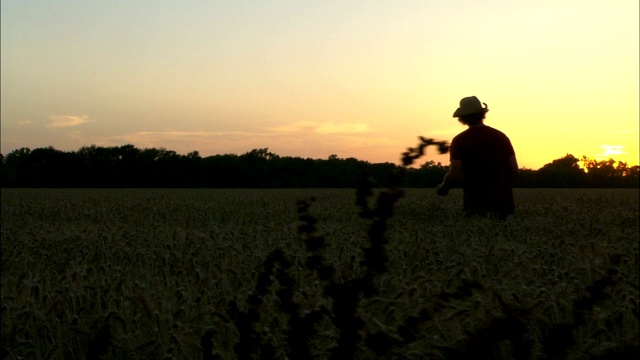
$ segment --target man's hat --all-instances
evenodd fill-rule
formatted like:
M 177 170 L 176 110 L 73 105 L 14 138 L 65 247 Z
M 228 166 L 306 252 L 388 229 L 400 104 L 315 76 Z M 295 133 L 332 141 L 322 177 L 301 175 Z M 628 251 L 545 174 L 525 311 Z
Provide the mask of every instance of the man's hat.
M 461 117 L 467 115 L 481 113 L 485 113 L 489 111 L 488 107 L 486 103 L 481 103 L 479 99 L 475 95 L 470 97 L 466 97 L 460 100 L 460 107 L 454 112 L 453 117 Z M 481 105 L 484 104 L 484 107 Z

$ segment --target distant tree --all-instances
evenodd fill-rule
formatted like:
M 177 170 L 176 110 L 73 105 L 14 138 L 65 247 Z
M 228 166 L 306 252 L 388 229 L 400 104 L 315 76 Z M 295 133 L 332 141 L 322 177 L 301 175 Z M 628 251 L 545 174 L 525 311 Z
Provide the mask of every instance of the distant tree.
M 269 171 L 268 160 L 278 159 L 278 156 L 268 151 L 268 148 L 262 148 L 260 149 L 254 149 L 240 156 L 240 165 L 241 173 L 239 175 L 241 183 L 245 183 L 244 187 L 269 187 L 269 183 L 273 181 L 272 176 Z
M 208 187 L 219 187 L 223 188 L 236 187 L 233 185 L 237 184 L 236 177 L 237 169 L 240 162 L 237 155 L 233 154 L 227 154 L 221 155 L 208 156 L 202 160 L 203 174 L 204 181 L 203 186 Z
M 0 186 L 2 186 L 5 184 L 6 184 L 7 179 L 6 178 L 6 169 L 4 165 L 5 165 L 5 158 L 3 154 L 1 152 L 0 155 Z
M 304 159 L 299 157 L 283 157 L 269 163 L 269 167 L 270 181 L 268 187 L 296 188 L 309 187 L 316 187 L 319 183 L 319 172 L 321 161 L 315 160 L 308 158 Z
M 394 182 L 393 176 L 401 167 L 392 163 L 378 163 L 374 164 L 351 157 L 343 160 L 333 153 L 326 159 L 317 159 L 294 157 L 281 157 L 265 148 L 254 149 L 241 155 L 227 154 L 201 157 L 198 151 L 193 151 L 184 156 L 163 148 L 150 148 L 140 149 L 130 144 L 114 147 L 85 146 L 74 152 L 66 152 L 50 147 L 33 149 L 23 148 L 12 151 L 5 156 L 0 153 L 0 178 L 2 187 L 185 187 L 286 188 L 313 187 L 346 188 L 355 187 L 366 172 L 376 186 L 385 187 Z M 569 154 L 561 158 L 555 159 L 538 170 L 520 169 L 516 187 L 638 187 L 640 167 L 612 160 L 598 161 L 583 156 L 582 161 Z M 401 169 L 406 172 L 401 185 L 407 187 L 432 187 L 438 184 L 449 168 L 429 160 L 418 168 Z M 580 160 L 585 168 L 579 167 Z
M 558 188 L 581 187 L 585 186 L 585 172 L 579 165 L 580 160 L 570 154 L 566 154 L 563 158 L 556 159 L 540 168 L 537 173 L 541 186 L 546 187 Z
M 186 156 L 186 158 L 193 159 L 201 159 L 201 158 L 198 151 L 191 151 L 193 152 L 189 152 Z
M 254 149 L 244 154 L 243 156 L 248 157 L 254 157 L 263 158 L 268 160 L 273 159 L 277 159 L 278 155 L 275 154 L 270 152 L 268 148 L 263 148 L 259 149 Z
M 5 169 L 6 178 L 2 180 L 7 182 L 2 184 L 2 186 L 9 186 L 26 187 L 30 181 L 29 176 L 30 166 L 29 155 L 31 152 L 30 148 L 23 147 L 12 151 L 6 156 L 5 162 L 6 170 Z
M 439 184 L 448 170 L 448 166 L 444 166 L 439 162 L 437 163 L 433 161 L 427 161 L 417 169 L 412 168 L 408 169 L 408 173 L 405 177 L 404 181 L 404 185 L 410 187 L 434 187 Z
M 23 147 L 12 151 L 7 154 L 5 162 L 8 183 L 2 186 L 24 186 L 28 181 L 29 161 L 28 156 L 32 149 Z
M 607 160 L 599 161 L 583 156 L 581 161 L 587 172 L 587 184 L 591 187 L 633 187 L 638 186 L 638 166 L 629 167 L 626 162 L 617 161 L 611 158 Z
M 112 149 L 112 154 L 114 166 L 115 178 L 115 182 L 114 186 L 121 187 L 144 187 L 146 182 L 141 164 L 140 156 L 141 150 L 130 144 L 126 144 Z
M 538 171 L 532 169 L 526 168 L 520 168 L 517 175 L 516 180 L 515 187 L 520 188 L 533 188 L 542 187 L 544 184 L 540 181 Z
M 31 165 L 29 171 L 29 186 L 36 187 L 75 187 L 81 184 L 77 176 L 78 165 L 75 158 L 72 154 L 57 150 L 50 146 L 45 148 L 38 148 L 33 150 L 29 155 L 29 161 Z
M 640 166 L 636 165 L 635 165 L 628 168 L 628 175 L 625 176 L 625 187 L 640 187 Z

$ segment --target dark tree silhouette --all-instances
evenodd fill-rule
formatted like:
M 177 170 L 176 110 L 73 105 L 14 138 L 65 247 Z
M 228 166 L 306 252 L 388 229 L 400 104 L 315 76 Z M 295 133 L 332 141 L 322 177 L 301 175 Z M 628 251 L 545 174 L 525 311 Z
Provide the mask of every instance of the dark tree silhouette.
M 552 161 L 552 162 L 545 165 L 537 171 L 537 175 L 540 186 L 544 187 L 559 188 L 574 188 L 583 187 L 585 184 L 585 172 L 579 165 L 580 160 L 569 154 L 567 154 L 563 157 Z
M 638 182 L 639 178 L 638 174 L 639 166 L 635 166 L 629 167 L 626 162 L 617 162 L 611 158 L 605 161 L 599 161 L 583 156 L 582 161 L 583 165 L 586 169 L 587 173 L 587 183 L 589 187 L 629 187 L 638 186 Z
M 49 147 L 35 149 L 23 148 L 12 151 L 5 156 L 0 153 L 0 186 L 5 187 L 99 187 L 131 188 L 149 187 L 169 188 L 176 187 L 248 188 L 357 188 L 362 174 L 367 172 L 374 187 L 389 187 L 394 181 L 393 175 L 401 171 L 405 174 L 400 185 L 404 187 L 432 187 L 437 186 L 449 167 L 429 160 L 418 167 L 404 167 L 390 163 L 371 163 L 353 158 L 340 158 L 334 154 L 325 159 L 316 159 L 296 157 L 282 157 L 264 148 L 254 149 L 241 155 L 227 154 L 202 157 L 197 150 L 184 155 L 162 148 L 150 148 L 140 149 L 130 144 L 114 147 L 85 146 L 74 152 L 65 152 Z M 638 166 L 632 166 L 610 159 L 606 161 L 596 161 L 583 156 L 581 160 L 568 154 L 545 165 L 538 170 L 521 169 L 515 187 L 638 187 Z

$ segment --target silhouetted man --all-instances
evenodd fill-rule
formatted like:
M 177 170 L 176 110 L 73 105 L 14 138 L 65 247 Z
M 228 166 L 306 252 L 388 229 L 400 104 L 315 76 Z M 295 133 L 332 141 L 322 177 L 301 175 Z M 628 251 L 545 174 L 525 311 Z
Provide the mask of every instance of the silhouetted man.
M 503 133 L 484 124 L 485 115 L 488 111 L 487 103 L 482 103 L 476 96 L 462 98 L 460 106 L 453 114 L 462 124 L 467 125 L 468 129 L 455 136 L 452 141 L 450 151 L 450 167 L 441 184 L 437 186 L 437 195 L 446 196 L 451 188 L 462 179 L 463 193 L 463 209 L 466 215 L 478 215 L 485 216 L 492 213 L 503 219 L 514 212 L 513 186 L 518 170 L 517 162 L 514 150 L 508 137 Z

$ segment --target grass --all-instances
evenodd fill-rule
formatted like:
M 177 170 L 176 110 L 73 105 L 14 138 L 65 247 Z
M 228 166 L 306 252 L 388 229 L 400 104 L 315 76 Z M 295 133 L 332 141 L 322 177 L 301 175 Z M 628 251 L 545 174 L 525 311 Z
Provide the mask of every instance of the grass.
M 372 221 L 359 217 L 353 189 L 263 190 L 133 190 L 106 190 L 2 189 L 1 217 L 2 358 L 85 358 L 102 355 L 111 358 L 203 358 L 203 347 L 211 347 L 214 356 L 231 359 L 242 356 L 234 349 L 245 331 L 237 323 L 253 309 L 249 299 L 257 293 L 260 274 L 271 271 L 269 286 L 260 287 L 259 321 L 248 321 L 256 343 L 271 344 L 274 358 L 285 358 L 291 351 L 291 315 L 325 311 L 313 323 L 314 332 L 307 338 L 311 357 L 328 358 L 343 332 L 335 319 L 335 298 L 326 294 L 327 284 L 305 266 L 312 251 L 305 249 L 304 239 L 314 233 L 326 241 L 321 254 L 323 263 L 336 271 L 331 283 L 342 284 L 367 276 L 367 265 L 363 263 L 363 248 L 370 246 L 367 233 Z M 358 296 L 352 317 L 363 321 L 359 340 L 353 342 L 355 358 L 376 358 L 379 350 L 391 358 L 458 358 L 472 351 L 495 358 L 515 358 L 525 348 L 530 358 L 563 357 L 573 359 L 599 358 L 613 354 L 638 354 L 639 220 L 638 189 L 516 189 L 517 215 L 506 221 L 478 218 L 465 219 L 460 215 L 461 190 L 453 190 L 448 198 L 437 198 L 432 189 L 408 189 L 387 221 L 386 269 L 374 275 L 375 294 Z M 306 213 L 315 220 L 313 233 L 300 232 L 296 200 L 316 197 Z M 289 275 L 296 312 L 282 311 L 287 298 L 278 292 Z M 284 258 L 268 263 L 275 249 L 282 249 Z M 374 345 L 389 342 L 389 349 L 379 349 Z M 232 302 L 237 306 L 236 314 L 228 309 Z M 492 343 L 487 349 L 478 344 Z

